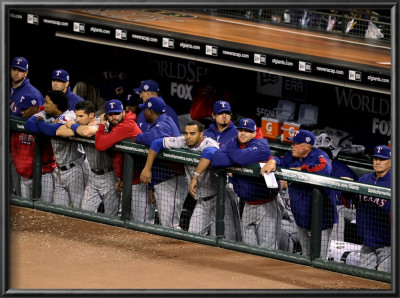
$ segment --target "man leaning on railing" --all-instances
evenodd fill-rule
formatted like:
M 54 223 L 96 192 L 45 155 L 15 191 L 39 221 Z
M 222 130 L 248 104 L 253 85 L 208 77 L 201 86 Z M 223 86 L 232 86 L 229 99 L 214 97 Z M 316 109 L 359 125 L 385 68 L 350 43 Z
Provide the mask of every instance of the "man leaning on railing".
M 270 159 L 261 169 L 261 174 L 268 173 L 275 170 L 277 165 L 283 168 L 289 168 L 295 170 L 324 175 L 329 176 L 332 170 L 331 163 L 327 154 L 321 150 L 313 146 L 315 142 L 315 137 L 312 132 L 305 130 L 299 130 L 294 137 L 287 138 L 293 142 L 291 145 L 291 151 L 279 158 Z M 281 180 L 281 188 L 283 189 L 287 187 L 289 192 L 290 202 L 291 209 L 296 223 L 297 231 L 302 249 L 303 255 L 311 256 L 311 233 L 312 211 L 313 186 L 294 183 L 288 183 Z M 324 207 L 322 217 L 322 227 L 320 257 L 325 258 L 328 252 L 329 240 L 331 235 L 333 224 L 337 222 L 337 215 L 336 202 L 330 190 L 328 189 L 323 189 L 324 201 Z
M 203 137 L 204 129 L 204 125 L 198 121 L 194 120 L 186 124 L 183 136 L 159 138 L 153 141 L 150 147 L 145 165 L 140 176 L 141 183 L 147 184 L 151 182 L 152 176 L 152 167 L 159 152 L 164 149 L 176 148 L 177 149 L 187 149 L 192 151 L 201 153 L 200 159 L 197 165 L 186 164 L 185 167 L 186 178 L 189 183 L 189 192 L 196 201 L 196 205 L 190 220 L 188 232 L 214 236 L 216 235 L 216 222 L 215 224 L 218 183 L 216 171 L 209 167 L 214 152 L 219 148 L 217 141 L 207 137 Z
M 242 241 L 251 245 L 257 245 L 273 249 L 278 249 L 278 241 L 280 236 L 282 213 L 276 199 L 278 192 L 278 188 L 272 189 L 266 187 L 262 177 L 253 177 L 233 174 L 233 187 L 238 196 L 245 201 L 245 204 L 242 216 Z M 249 118 L 245 118 L 240 120 L 237 127 L 238 131 L 237 136 L 229 141 L 225 146 L 215 152 L 211 163 L 213 167 L 219 167 L 223 168 L 227 167 L 238 166 L 244 167 L 259 162 L 265 162 L 271 155 L 270 149 L 267 140 L 263 138 L 257 138 L 257 128 L 255 122 Z
M 359 266 L 365 268 L 388 272 L 391 272 L 391 231 L 390 227 L 391 215 L 391 200 L 364 195 L 343 192 L 343 201 L 346 206 L 350 206 L 352 201 L 357 207 L 356 221 L 358 234 L 363 240 L 360 256 L 360 261 Z M 379 145 L 374 148 L 373 161 L 373 172 L 366 174 L 359 178 L 359 182 L 391 188 L 391 149 L 384 145 Z

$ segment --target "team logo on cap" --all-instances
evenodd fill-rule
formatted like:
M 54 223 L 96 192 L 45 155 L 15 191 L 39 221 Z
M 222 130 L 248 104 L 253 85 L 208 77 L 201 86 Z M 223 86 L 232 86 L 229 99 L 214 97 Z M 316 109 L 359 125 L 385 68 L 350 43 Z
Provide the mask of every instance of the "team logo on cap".
M 381 151 L 385 149 L 381 147 L 378 147 L 376 148 L 377 154 L 381 154 Z M 391 157 L 391 152 L 388 152 L 390 157 Z
M 308 144 L 311 140 L 311 138 L 310 137 L 306 137 L 305 139 Z
M 148 90 L 150 88 L 149 85 L 145 84 L 147 85 L 144 85 L 143 89 L 144 87 L 144 90 Z
M 37 103 L 38 102 L 34 99 L 33 98 L 30 102 L 32 106 L 36 105 Z M 21 96 L 20 103 L 21 103 L 25 100 L 25 96 Z
M 150 102 L 148 102 L 148 108 L 152 107 L 152 103 Z

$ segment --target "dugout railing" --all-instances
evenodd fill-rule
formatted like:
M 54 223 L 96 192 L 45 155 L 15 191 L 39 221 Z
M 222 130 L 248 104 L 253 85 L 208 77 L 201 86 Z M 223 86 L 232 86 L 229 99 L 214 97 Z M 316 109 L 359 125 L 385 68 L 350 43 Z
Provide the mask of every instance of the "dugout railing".
M 161 225 L 140 222 L 130 219 L 131 195 L 131 187 L 130 183 L 124 183 L 122 195 L 120 216 L 113 216 L 47 203 L 40 200 L 41 186 L 41 145 L 41 135 L 36 135 L 33 180 L 33 191 L 32 198 L 23 198 L 10 194 L 10 204 L 64 215 L 87 220 L 159 235 L 233 250 L 272 258 L 361 277 L 391 283 L 391 274 L 385 272 L 367 269 L 339 262 L 333 262 L 319 257 L 321 241 L 322 196 L 320 189 L 327 188 L 353 193 L 362 194 L 391 200 L 391 190 L 387 188 L 319 175 L 301 172 L 288 169 L 278 168 L 275 173 L 276 178 L 300 184 L 313 185 L 311 258 L 295 253 L 267 248 L 224 239 L 225 192 L 226 172 L 255 177 L 260 177 L 260 166 L 255 164 L 245 168 L 235 167 L 224 169 L 219 169 L 217 204 L 216 211 L 216 237 L 205 236 L 175 229 L 162 227 Z M 124 181 L 132 181 L 135 158 L 147 156 L 148 147 L 128 141 L 121 141 L 111 149 L 123 152 L 125 156 L 124 167 Z M 198 164 L 200 157 L 199 153 L 178 149 L 168 149 L 160 152 L 157 159 L 194 165 Z M 25 121 L 15 117 L 11 117 L 9 130 L 25 132 L 24 127 Z M 94 144 L 94 138 L 72 137 L 70 141 Z

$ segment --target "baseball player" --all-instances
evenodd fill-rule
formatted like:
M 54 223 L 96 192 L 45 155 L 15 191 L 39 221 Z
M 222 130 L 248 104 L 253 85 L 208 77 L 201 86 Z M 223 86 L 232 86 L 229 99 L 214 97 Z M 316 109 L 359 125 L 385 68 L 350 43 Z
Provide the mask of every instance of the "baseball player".
M 70 82 L 70 78 L 68 72 L 62 69 L 57 69 L 52 72 L 52 79 L 51 83 L 52 87 L 52 90 L 59 91 L 66 93 L 68 100 L 69 105 L 68 110 L 74 111 L 75 109 L 75 105 L 79 102 L 85 100 L 71 91 Z
M 142 132 L 136 123 L 136 115 L 130 112 L 124 110 L 122 102 L 118 100 L 111 100 L 106 102 L 106 113 L 100 117 L 100 124 L 95 136 L 95 148 L 100 151 L 105 151 L 112 147 L 117 143 L 125 139 L 135 141 L 138 134 Z M 131 182 L 132 188 L 131 217 L 135 220 L 143 222 L 154 223 L 155 215 L 155 207 L 149 197 L 145 186 L 140 183 L 138 167 L 140 163 L 135 157 L 133 180 Z M 112 156 L 114 170 L 116 175 L 119 179 L 117 182 L 117 189 L 122 192 L 123 178 L 124 153 L 117 151 L 113 151 Z
M 61 205 L 80 209 L 86 183 L 87 179 L 87 169 L 84 164 L 85 156 L 78 148 L 78 143 L 58 138 L 51 138 L 52 149 L 56 159 L 57 164 L 54 187 L 54 204 Z M 44 111 L 34 115 L 26 122 L 25 129 L 35 133 L 40 133 L 52 137 L 56 136 L 57 129 L 68 121 L 76 119 L 75 112 L 68 110 L 68 100 L 67 96 L 63 91 L 47 91 L 45 98 Z
M 341 191 L 336 190 L 332 190 L 332 194 L 333 194 L 336 200 L 337 211 L 338 215 L 338 223 L 334 224 L 331 237 L 331 240 L 335 240 L 344 241 L 345 220 L 349 221 L 356 220 L 356 210 L 353 204 L 348 208 L 342 204 L 341 200 L 342 196 Z M 334 177 L 356 181 L 358 181 L 358 177 L 351 168 L 350 168 L 343 162 L 333 158 L 332 151 L 328 148 L 319 148 L 327 153 L 332 165 L 332 169 L 331 176 Z
M 152 80 L 143 80 L 138 88 L 134 88 L 133 91 L 139 94 L 144 104 L 150 97 L 159 97 L 159 87 L 158 83 Z M 142 110 L 139 114 L 137 120 L 137 121 L 139 128 L 143 131 L 147 131 L 148 125 L 149 125 L 146 121 L 144 114 L 144 110 Z M 176 113 L 170 106 L 166 104 L 166 115 L 170 116 L 176 124 L 178 128 L 179 129 L 180 129 L 179 124 L 178 117 Z
M 278 188 L 272 189 L 266 187 L 264 179 L 260 176 L 259 178 L 233 174 L 233 187 L 238 196 L 244 200 L 245 204 L 242 216 L 242 238 L 244 243 L 261 246 L 277 250 L 280 233 L 282 213 L 279 205 L 276 200 L 276 196 L 278 193 Z M 263 162 L 271 156 L 269 145 L 267 139 L 255 139 L 257 128 L 255 122 L 249 118 L 244 118 L 239 121 L 237 137 L 231 140 L 214 154 L 211 163 L 213 167 L 247 166 L 257 162 Z
M 23 132 L 17 132 L 13 131 L 11 134 L 11 150 L 12 160 L 15 165 L 17 173 L 21 176 L 21 196 L 27 198 L 31 198 L 32 196 L 34 149 L 35 138 L 32 134 L 28 134 Z M 42 149 L 42 183 L 41 200 L 49 203 L 53 203 L 53 172 L 56 166 L 55 158 L 49 140 L 43 140 L 44 143 Z M 27 120 L 28 119 L 35 114 L 39 112 L 38 100 L 34 94 L 26 94 L 25 96 L 21 96 L 20 100 L 15 105 L 20 109 L 23 119 Z
M 120 207 L 120 194 L 115 187 L 117 180 L 113 168 L 112 161 L 107 151 L 103 152 L 96 150 L 93 144 L 83 143 L 83 145 L 90 168 L 88 179 L 82 203 L 82 209 L 96 212 L 102 202 L 104 205 L 104 213 L 108 215 L 117 215 Z M 57 129 L 57 136 L 70 137 L 77 135 L 85 137 L 93 137 L 97 131 L 100 121 L 100 117 L 95 117 L 95 108 L 92 102 L 88 101 L 80 101 L 75 106 L 76 121 L 70 120 Z
M 329 176 L 332 170 L 332 166 L 328 156 L 325 152 L 313 146 L 315 142 L 315 136 L 309 130 L 298 130 L 294 137 L 287 138 L 292 141 L 291 147 L 291 151 L 279 158 L 275 157 L 269 160 L 261 169 L 261 174 L 268 173 L 275 170 L 277 165 L 283 168 L 288 168 L 301 171 Z M 287 181 L 281 181 L 281 188 L 284 189 L 288 188 L 291 210 L 295 220 L 297 229 L 297 235 L 301 245 L 303 255 L 310 256 L 311 238 L 312 199 L 313 195 L 313 187 L 292 182 L 288 187 Z M 325 258 L 327 254 L 333 225 L 337 220 L 336 200 L 328 189 L 324 189 L 324 205 L 322 219 L 322 228 L 320 258 Z
M 391 200 L 365 195 L 343 192 L 343 198 L 346 206 L 349 206 L 351 201 L 356 204 L 357 211 L 356 215 L 357 229 L 358 235 L 362 237 L 363 241 L 361 249 L 359 266 L 380 271 L 391 272 Z M 374 171 L 364 175 L 359 178 L 359 182 L 391 188 L 391 149 L 387 146 L 383 145 L 379 145 L 374 148 L 373 159 L 373 167 Z
M 38 105 L 41 106 L 44 104 L 44 99 L 42 95 L 30 82 L 28 77 L 29 69 L 29 65 L 27 60 L 23 57 L 14 57 L 11 63 L 10 77 L 11 77 L 10 83 L 9 114 L 12 116 L 16 116 L 21 117 L 21 113 L 20 109 L 16 104 L 20 99 L 23 96 L 27 94 L 32 94 L 38 101 Z M 12 187 L 12 192 L 16 195 L 21 195 L 20 178 L 15 168 L 14 163 L 10 162 Z M 13 160 L 10 157 L 10 161 Z
M 184 134 L 184 136 L 174 137 L 167 137 L 154 140 L 151 144 L 146 163 L 141 173 L 140 178 L 141 182 L 145 184 L 150 183 L 152 178 L 152 166 L 159 152 L 164 149 L 173 148 L 187 149 L 192 151 L 201 152 L 200 162 L 196 165 L 184 164 L 187 181 L 190 181 L 189 188 L 190 193 L 197 202 L 190 220 L 188 232 L 214 236 L 216 235 L 215 227 L 216 203 L 218 183 L 215 171 L 209 167 L 213 153 L 218 149 L 218 143 L 211 138 L 203 137 L 204 125 L 197 121 L 193 121 L 186 124 Z
M 179 163 L 166 161 L 156 162 L 152 168 L 152 183 L 148 185 L 154 186 L 154 194 L 158 211 L 158 215 L 162 226 L 180 229 L 180 217 L 182 210 L 183 204 L 188 192 L 187 187 L 181 189 L 180 185 L 187 185 L 183 171 L 183 165 Z M 153 140 L 160 138 L 165 137 L 177 137 L 181 135 L 179 130 L 172 118 L 165 114 L 166 105 L 163 99 L 159 97 L 150 97 L 145 103 L 138 106 L 143 109 L 146 121 L 148 124 L 148 130 L 137 135 L 136 142 L 150 147 Z
M 11 70 L 10 75 L 11 75 L 10 98 L 9 103 L 10 115 L 22 117 L 20 109 L 16 104 L 21 98 L 23 96 L 27 94 L 31 94 L 37 101 L 39 106 L 42 106 L 44 104 L 44 100 L 43 96 L 40 91 L 36 89 L 33 85 L 31 85 L 28 77 L 29 69 L 29 65 L 27 60 L 23 57 L 14 57 L 11 63 Z
M 212 117 L 215 122 L 210 124 L 209 128 L 204 131 L 204 136 L 209 137 L 217 141 L 220 148 L 221 148 L 232 139 L 236 137 L 238 132 L 236 126 L 231 121 L 231 116 L 232 114 L 229 102 L 223 100 L 219 100 L 213 104 Z M 226 186 L 225 199 L 225 238 L 229 240 L 238 241 L 242 241 L 240 217 L 238 205 L 239 199 L 233 188 L 232 180 L 230 177 Z

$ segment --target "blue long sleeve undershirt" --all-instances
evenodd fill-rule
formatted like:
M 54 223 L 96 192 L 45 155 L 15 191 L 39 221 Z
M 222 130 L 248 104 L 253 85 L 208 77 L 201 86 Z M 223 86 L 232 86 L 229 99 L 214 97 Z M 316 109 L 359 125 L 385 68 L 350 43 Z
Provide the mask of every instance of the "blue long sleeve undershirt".
M 57 123 L 53 124 L 47 123 L 43 120 L 38 120 L 37 123 L 37 125 L 40 131 L 44 134 L 48 136 L 56 136 L 56 132 L 59 127 L 63 125 L 63 123 Z

